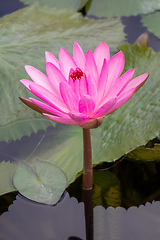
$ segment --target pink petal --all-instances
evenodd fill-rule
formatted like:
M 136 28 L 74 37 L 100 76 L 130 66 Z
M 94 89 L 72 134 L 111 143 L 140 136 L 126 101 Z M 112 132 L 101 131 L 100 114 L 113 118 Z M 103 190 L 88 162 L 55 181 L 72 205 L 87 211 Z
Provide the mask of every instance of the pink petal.
M 97 47 L 95 50 L 94 54 L 94 58 L 97 66 L 98 72 L 100 74 L 102 66 L 103 66 L 104 59 L 106 59 L 108 61 L 110 58 L 110 51 L 108 46 L 105 42 L 101 42 Z
M 106 89 L 105 95 L 109 95 L 108 94 L 110 91 L 115 82 L 119 77 L 121 74 L 123 70 L 125 61 L 123 52 L 121 51 L 119 52 L 112 57 L 108 62 L 108 79 Z
M 63 113 L 48 105 L 47 104 L 32 98 L 29 98 L 30 101 L 37 106 L 43 110 L 50 113 L 55 115 L 58 116 L 63 116 L 66 114 L 63 114 Z
M 84 95 L 87 95 L 87 81 L 85 77 L 82 77 L 79 82 L 79 93 L 80 97 Z
M 88 50 L 86 56 L 85 72 L 85 73 L 87 76 L 87 78 L 89 74 L 92 73 L 95 79 L 97 85 L 98 83 L 98 72 L 97 67 L 95 62 L 94 57 L 91 51 L 92 50 Z
M 79 113 L 75 113 L 69 112 L 68 115 L 75 121 L 79 123 L 82 123 L 88 120 L 88 118 L 85 114 Z
M 61 48 L 59 54 L 60 70 L 61 68 L 62 73 L 68 81 L 70 69 L 73 68 L 75 70 L 77 66 L 70 54 L 65 50 L 66 49 Z
M 117 80 L 111 90 L 111 91 L 106 98 L 106 99 L 103 100 L 105 101 L 109 98 L 111 98 L 115 96 L 116 94 L 117 96 L 121 94 L 121 93 L 126 87 L 131 80 L 134 74 L 135 69 L 134 71 L 134 69 L 131 69 L 126 72 L 118 79 Z
M 126 88 L 125 88 L 123 92 L 125 92 L 131 89 L 131 88 L 135 88 L 135 92 L 144 84 L 147 79 L 149 75 L 150 74 L 147 73 L 143 74 L 137 77 L 130 81 Z
M 79 44 L 75 42 L 73 48 L 73 58 L 78 67 L 83 71 L 84 71 L 85 63 L 85 56 L 82 49 L 79 45 Z
M 114 106 L 117 100 L 116 98 L 113 98 L 111 99 L 98 109 L 93 115 L 94 116 L 90 116 L 93 118 L 97 118 L 101 117 L 106 116 L 108 111 Z
M 64 118 L 65 117 L 61 118 L 63 117 L 59 117 L 47 114 L 44 113 L 43 115 L 48 119 L 55 122 L 63 124 L 72 125 L 76 125 L 77 123 L 75 121 L 68 117 Z
M 103 64 L 99 79 L 98 85 L 98 89 L 97 91 L 98 93 L 97 98 L 98 96 L 97 103 L 97 104 L 101 103 L 106 87 L 108 76 L 108 66 L 107 61 L 105 58 Z
M 21 79 L 20 81 L 30 92 L 30 88 L 29 85 L 33 83 L 32 81 L 25 79 Z
M 116 110 L 124 104 L 129 100 L 130 100 L 130 98 L 134 95 L 135 91 L 135 88 L 133 88 L 131 89 L 126 92 L 125 92 L 119 96 L 115 105 L 108 111 L 107 115 L 108 115 Z
M 60 69 L 59 62 L 55 56 L 49 52 L 46 51 L 45 53 L 46 63 L 49 62 L 56 66 L 59 70 Z
M 131 69 L 126 72 L 118 79 L 116 84 L 115 85 L 115 91 L 117 88 L 117 95 L 119 95 L 125 88 L 131 80 L 134 74 L 135 70 L 136 69 Z
M 62 112 L 68 112 L 68 108 L 65 105 L 62 99 L 60 99 L 54 96 L 54 94 L 50 92 L 46 89 L 41 86 L 34 83 L 31 83 L 29 86 L 31 92 L 39 98 L 50 105 L 54 108 Z
M 89 117 L 94 111 L 95 107 L 95 104 L 92 98 L 90 97 L 92 96 L 87 95 L 83 95 L 85 96 L 82 96 L 79 102 L 79 112 L 84 114 L 85 115 Z
M 48 77 L 48 78 L 54 89 L 57 94 L 59 94 L 59 86 L 60 82 L 66 82 L 66 79 L 65 78 L 59 69 L 51 63 L 49 61 L 46 65 L 46 70 Z
M 36 111 L 42 114 L 43 112 L 47 113 L 49 113 L 45 111 L 34 104 L 31 100 L 19 97 L 20 100 L 29 107 L 35 111 Z
M 33 67 L 28 65 L 25 66 L 26 71 L 32 80 L 36 83 L 42 86 L 51 91 L 52 90 L 52 86 L 49 81 L 46 75 L 45 75 L 40 71 Z
M 60 85 L 60 91 L 62 98 L 64 101 L 64 102 L 69 110 L 72 111 L 78 111 L 78 99 L 77 97 L 67 82 L 61 82 Z
M 95 103 L 96 103 L 97 99 L 97 89 L 94 77 L 92 74 L 93 73 L 89 74 L 87 81 L 88 87 L 88 96 L 89 94 Z

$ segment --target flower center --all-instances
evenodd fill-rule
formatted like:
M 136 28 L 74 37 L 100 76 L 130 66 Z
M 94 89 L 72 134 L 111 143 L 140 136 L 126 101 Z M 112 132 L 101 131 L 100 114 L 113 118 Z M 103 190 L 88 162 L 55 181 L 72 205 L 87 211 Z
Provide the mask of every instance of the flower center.
M 86 78 L 85 72 L 84 74 L 83 72 L 80 68 L 76 68 L 75 71 L 74 71 L 68 76 L 71 77 L 74 82 L 78 79 L 79 80 L 82 78 L 80 77 L 85 77 Z

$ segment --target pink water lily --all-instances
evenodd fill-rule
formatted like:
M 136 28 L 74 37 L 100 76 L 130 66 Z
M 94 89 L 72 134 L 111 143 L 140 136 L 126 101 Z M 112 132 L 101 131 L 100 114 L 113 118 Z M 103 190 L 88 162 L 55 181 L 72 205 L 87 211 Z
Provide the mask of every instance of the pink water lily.
M 75 41 L 73 48 L 73 58 L 65 49 L 61 48 L 59 54 L 59 62 L 55 56 L 48 52 L 46 52 L 46 70 L 47 76 L 38 70 L 31 66 L 24 66 L 28 74 L 33 81 L 22 79 L 21 81 L 26 88 L 40 99 L 43 101 L 41 101 L 31 98 L 27 99 L 19 98 L 28 106 L 44 115 L 47 118 L 55 122 L 72 125 L 77 124 L 84 128 L 91 128 L 98 127 L 102 122 L 102 118 L 113 112 L 129 100 L 134 94 L 144 83 L 148 76 L 148 73 L 143 74 L 133 79 L 134 69 L 130 69 L 121 76 L 124 66 L 125 60 L 122 50 L 110 58 L 110 53 L 109 48 L 106 43 L 103 42 L 99 44 L 93 54 L 90 49 L 85 56 L 80 46 Z

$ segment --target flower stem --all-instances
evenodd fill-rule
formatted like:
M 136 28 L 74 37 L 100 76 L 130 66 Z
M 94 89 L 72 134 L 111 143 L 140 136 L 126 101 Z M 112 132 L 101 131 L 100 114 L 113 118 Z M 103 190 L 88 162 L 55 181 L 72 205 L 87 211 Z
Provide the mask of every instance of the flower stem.
M 83 127 L 83 188 L 84 190 L 88 190 L 92 189 L 93 185 L 93 176 L 92 161 L 92 157 L 91 140 L 90 129 L 84 129 Z

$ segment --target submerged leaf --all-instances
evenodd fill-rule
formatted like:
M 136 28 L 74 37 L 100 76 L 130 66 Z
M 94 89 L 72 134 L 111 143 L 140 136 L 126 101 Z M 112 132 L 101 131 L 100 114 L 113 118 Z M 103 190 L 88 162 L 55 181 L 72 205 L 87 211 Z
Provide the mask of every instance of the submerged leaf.
M 67 180 L 64 174 L 61 169 L 54 165 L 46 162 L 38 161 L 40 160 L 35 160 L 35 168 L 34 170 L 26 164 L 23 162 L 19 164 L 14 175 L 13 180 L 14 185 L 19 192 L 26 197 L 34 201 L 52 205 L 57 203 L 65 189 L 67 185 Z
M 128 159 L 134 160 L 147 161 L 156 161 L 154 160 L 160 161 L 160 144 L 155 144 L 153 148 L 147 148 L 143 146 L 141 146 L 136 149 L 132 151 L 126 155 L 124 156 Z
M 44 55 L 45 51 L 51 52 L 56 56 L 62 46 L 72 54 L 73 41 L 77 41 L 85 51 L 89 48 L 92 50 L 102 41 L 106 41 L 110 47 L 112 51 L 116 51 L 118 44 L 122 43 L 125 35 L 123 32 L 123 26 L 118 19 L 101 20 L 97 21 L 92 19 L 82 18 L 81 14 L 64 10 L 58 10 L 45 7 L 40 7 L 37 5 L 33 5 L 8 15 L 0 19 L 0 92 L 0 108 L 2 113 L 0 117 L 0 140 L 19 139 L 24 135 L 28 135 L 40 129 L 45 129 L 53 123 L 47 120 L 43 116 L 24 106 L 17 97 L 22 96 L 27 98 L 32 95 L 25 89 L 19 81 L 23 78 L 28 78 L 28 76 L 25 72 L 24 65 L 32 65 L 45 73 L 45 59 Z

